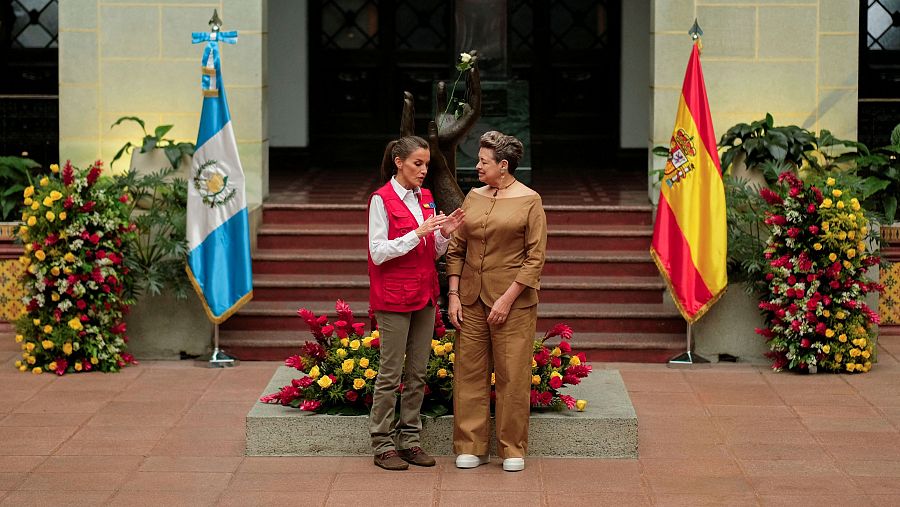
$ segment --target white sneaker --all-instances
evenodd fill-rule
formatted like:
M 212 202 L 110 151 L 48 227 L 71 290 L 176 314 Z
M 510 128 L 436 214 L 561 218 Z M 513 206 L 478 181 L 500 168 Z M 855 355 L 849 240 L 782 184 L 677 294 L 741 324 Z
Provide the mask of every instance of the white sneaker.
M 470 454 L 459 454 L 456 459 L 456 468 L 466 469 L 475 468 L 483 464 L 489 463 L 489 456 L 487 455 L 478 456 Z
M 503 470 L 511 472 L 524 470 L 525 466 L 525 462 L 524 458 L 507 458 L 503 460 Z

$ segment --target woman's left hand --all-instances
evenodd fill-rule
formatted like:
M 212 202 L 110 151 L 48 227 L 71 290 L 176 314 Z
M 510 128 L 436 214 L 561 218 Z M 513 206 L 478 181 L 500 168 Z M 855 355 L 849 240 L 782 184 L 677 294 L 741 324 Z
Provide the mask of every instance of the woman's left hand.
M 449 238 L 452 233 L 461 225 L 464 219 L 465 215 L 464 211 L 460 208 L 457 208 L 454 212 L 449 215 L 441 228 L 441 233 L 445 238 Z
M 510 311 L 512 302 L 505 297 L 505 295 L 497 299 L 493 305 L 490 313 L 487 319 L 487 323 L 496 325 L 503 324 L 506 320 Z

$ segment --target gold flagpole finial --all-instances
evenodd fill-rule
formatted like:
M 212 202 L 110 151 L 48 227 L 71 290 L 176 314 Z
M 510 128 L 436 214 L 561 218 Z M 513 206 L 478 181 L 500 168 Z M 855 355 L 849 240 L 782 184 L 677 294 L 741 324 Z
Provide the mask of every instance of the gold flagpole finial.
M 212 32 L 218 32 L 220 29 L 223 23 L 218 14 L 216 9 L 215 9 L 212 17 L 208 23 Z

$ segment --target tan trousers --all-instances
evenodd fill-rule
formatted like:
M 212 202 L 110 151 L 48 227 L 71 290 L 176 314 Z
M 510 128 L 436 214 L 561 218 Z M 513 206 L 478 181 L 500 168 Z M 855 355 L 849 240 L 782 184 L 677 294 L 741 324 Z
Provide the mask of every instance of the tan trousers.
M 434 331 L 435 309 L 431 304 L 420 310 L 406 313 L 375 311 L 380 331 L 380 361 L 369 419 L 369 427 L 374 453 L 379 454 L 394 449 L 406 449 L 420 445 L 421 418 L 420 411 L 424 396 L 425 376 Z M 395 419 L 396 391 L 403 377 L 404 389 L 400 396 L 400 417 Z
M 491 326 L 485 321 L 491 309 L 479 300 L 473 305 L 463 305 L 463 319 L 457 344 L 454 368 L 454 452 L 458 454 L 486 455 L 489 449 L 491 371 L 495 372 L 495 423 L 500 458 L 523 457 L 527 454 L 530 407 L 531 366 L 537 314 L 537 305 L 521 309 L 512 309 L 505 323 Z

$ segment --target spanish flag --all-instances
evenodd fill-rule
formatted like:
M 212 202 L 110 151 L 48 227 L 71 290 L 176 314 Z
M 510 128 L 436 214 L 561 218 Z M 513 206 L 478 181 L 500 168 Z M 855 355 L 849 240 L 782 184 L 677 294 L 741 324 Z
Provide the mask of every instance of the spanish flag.
M 727 241 L 725 196 L 715 136 L 708 103 L 699 55 L 698 41 L 694 44 L 685 75 L 667 162 L 662 182 L 652 243 L 650 251 L 683 317 L 691 324 L 703 316 L 725 291 L 727 283 L 726 265 Z

